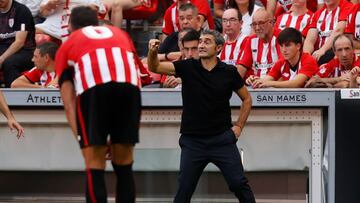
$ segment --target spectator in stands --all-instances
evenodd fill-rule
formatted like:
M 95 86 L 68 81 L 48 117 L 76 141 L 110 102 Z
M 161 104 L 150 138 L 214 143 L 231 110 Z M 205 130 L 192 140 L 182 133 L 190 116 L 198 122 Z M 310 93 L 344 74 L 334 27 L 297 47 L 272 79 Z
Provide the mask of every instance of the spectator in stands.
M 260 78 L 257 76 L 251 76 L 247 79 L 247 83 L 251 85 L 254 88 L 264 88 L 268 87 L 283 88 L 299 88 L 303 87 L 310 78 L 318 71 L 318 67 L 316 61 L 310 54 L 302 52 L 302 44 L 303 46 L 302 34 L 297 30 L 293 28 L 286 28 L 280 33 L 278 37 L 278 41 L 283 58 L 277 61 L 268 74 L 264 78 Z
M 200 19 L 198 15 L 198 10 L 196 6 L 190 3 L 185 3 L 187 4 L 182 4 L 179 8 L 178 15 L 178 19 L 180 30 L 191 28 L 200 31 Z M 168 36 L 165 39 L 161 44 L 159 49 L 159 53 L 164 55 L 162 57 L 160 54 L 160 60 L 177 60 L 179 55 L 176 55 L 176 58 L 171 58 L 170 54 L 168 53 L 175 52 L 179 52 L 181 47 L 177 45 L 179 45 L 178 40 L 179 31 L 177 31 L 172 33 Z
M 64 41 L 66 40 L 69 34 L 68 29 L 68 25 L 70 13 L 72 8 L 83 5 L 87 6 L 91 6 L 92 8 L 96 10 L 100 13 L 105 13 L 106 11 L 105 7 L 101 0 L 79 0 L 75 1 L 67 0 L 66 1 L 60 0 L 42 0 L 40 7 L 40 12 L 41 16 L 46 17 L 46 20 L 42 23 L 36 25 L 36 32 L 38 33 L 50 35 L 52 37 Z
M 354 46 L 352 40 L 348 37 L 344 35 L 339 35 L 335 37 L 333 44 L 333 50 L 336 57 L 327 63 L 320 66 L 319 70 L 316 75 L 307 82 L 306 87 L 328 87 L 345 88 L 349 87 L 350 83 L 349 84 L 350 76 L 350 71 L 355 67 L 360 66 L 360 57 L 356 56 L 354 52 Z
M 211 162 L 215 164 L 219 168 L 228 184 L 229 188 L 242 203 L 255 203 L 255 199 L 252 191 L 244 174 L 240 155 L 236 143 L 242 132 L 251 109 L 251 97 L 242 79 L 238 73 L 235 66 L 226 64 L 218 60 L 217 55 L 221 50 L 224 40 L 219 32 L 210 30 L 205 30 L 201 33 L 198 47 L 200 60 L 192 59 L 182 60 L 171 63 L 167 62 L 159 62 L 157 55 L 159 40 L 150 40 L 148 56 L 150 70 L 154 72 L 180 76 L 182 80 L 183 110 L 181 125 L 181 135 L 180 139 L 181 153 L 179 180 L 177 193 L 173 202 L 180 203 L 190 202 L 198 181 L 205 167 Z M 236 92 L 242 101 L 239 117 L 233 126 L 231 122 L 231 113 L 229 103 L 233 91 Z
M 311 19 L 313 14 L 312 11 L 308 10 L 306 6 L 307 4 L 305 0 L 293 0 L 292 5 L 289 11 L 277 17 L 277 19 L 275 25 L 275 29 L 279 29 L 280 31 L 288 27 L 290 27 L 294 28 L 298 30 L 302 33 L 303 37 L 305 38 L 309 29 Z
M 236 63 L 241 76 L 245 79 L 252 74 L 261 78 L 265 77 L 268 72 L 277 60 L 282 57 L 280 52 L 280 48 L 277 42 L 277 36 L 273 29 L 274 21 L 271 15 L 263 8 L 262 8 L 255 12 L 251 26 L 254 30 L 256 35 L 250 36 L 246 43 L 245 48 L 240 58 Z
M 18 140 L 21 136 L 24 136 L 24 128 L 16 121 L 7 104 L 4 96 L 2 92 L 0 90 L 0 110 L 2 113 L 7 119 L 8 125 L 11 131 L 16 130 L 17 132 L 17 136 Z
M 229 7 L 232 8 L 239 10 L 242 16 L 242 22 L 243 20 L 242 27 L 242 33 L 247 36 L 248 36 L 253 33 L 252 28 L 251 30 L 251 25 L 254 15 L 259 8 L 262 8 L 255 4 L 255 0 L 229 0 Z
M 293 0 L 268 0 L 267 6 L 267 10 L 277 18 L 277 17 L 286 12 L 289 12 L 291 9 L 291 7 L 295 1 Z M 307 7 L 311 12 L 315 12 L 323 6 L 324 2 L 323 0 L 300 0 L 302 1 L 306 1 L 307 3 Z M 277 6 L 279 5 L 280 7 Z
M 53 42 L 44 42 L 36 47 L 32 60 L 36 66 L 29 71 L 26 72 L 21 76 L 11 83 L 11 88 L 35 88 L 54 87 L 58 87 L 57 80 L 55 76 L 55 55 L 59 46 Z
M 2 68 L 4 72 L 5 87 L 10 87 L 10 85 L 14 80 L 20 76 L 22 72 L 28 70 L 34 66 L 31 60 L 35 46 L 35 31 L 33 19 L 30 10 L 24 5 L 17 2 L 13 0 L 0 0 L 0 23 L 1 21 L 0 30 L 0 68 Z
M 228 8 L 229 4 L 229 0 L 211 0 L 213 1 L 214 13 L 215 17 L 220 18 L 222 18 L 222 16 L 224 12 L 224 10 Z
M 238 10 L 234 8 L 231 8 L 224 11 L 222 19 L 222 24 L 225 41 L 225 43 L 219 55 L 220 60 L 228 64 L 235 65 L 237 60 L 241 55 L 243 51 L 245 48 L 246 41 L 248 37 L 242 33 L 242 16 L 239 10 Z
M 178 60 L 184 60 L 192 58 L 197 59 L 199 59 L 198 45 L 199 43 L 199 32 L 193 29 L 187 29 L 180 31 L 179 37 L 182 33 L 187 33 L 182 37 L 181 38 L 181 48 L 182 46 L 181 53 L 181 58 Z M 180 87 L 181 82 L 181 78 L 180 77 L 170 76 L 163 75 L 161 83 L 163 88 L 173 88 Z
M 196 6 L 198 10 L 198 14 L 200 23 L 200 27 L 204 28 L 205 29 L 214 29 L 215 27 L 213 17 L 207 0 L 177 0 L 165 11 L 164 18 L 164 22 L 162 31 L 165 36 L 167 36 L 174 32 L 178 31 L 181 29 L 179 25 L 178 16 L 178 10 L 182 4 L 190 3 Z
M 338 35 L 343 33 L 345 29 L 346 24 L 347 16 L 353 5 L 346 0 L 327 0 L 322 8 L 315 13 L 311 21 L 309 30 L 304 43 L 304 52 L 311 53 L 317 60 L 319 65 L 323 64 L 330 61 L 334 57 L 334 53 L 331 49 L 332 47 L 333 39 Z

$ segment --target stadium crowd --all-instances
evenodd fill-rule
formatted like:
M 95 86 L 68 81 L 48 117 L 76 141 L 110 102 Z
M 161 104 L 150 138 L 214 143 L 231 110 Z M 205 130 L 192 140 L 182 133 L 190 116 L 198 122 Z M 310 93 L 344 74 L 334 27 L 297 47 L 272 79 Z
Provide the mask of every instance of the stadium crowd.
M 360 81 L 359 77 L 358 58 L 360 46 L 360 3 L 356 0 L 215 0 L 211 1 L 203 0 L 175 0 L 171 2 L 164 0 L 170 6 L 164 11 L 161 43 L 159 50 L 159 60 L 164 61 L 172 61 L 186 59 L 186 51 L 182 45 L 183 31 L 192 29 L 198 32 L 208 29 L 215 29 L 221 32 L 225 40 L 223 47 L 218 56 L 221 61 L 236 66 L 240 74 L 249 86 L 254 88 L 273 87 L 293 88 L 298 87 L 337 87 L 341 88 L 358 87 Z M 57 78 L 54 74 L 54 53 L 48 53 L 47 47 L 53 47 L 60 44 L 66 40 L 69 34 L 68 29 L 69 16 L 71 9 L 80 5 L 86 5 L 97 11 L 102 23 L 114 25 L 121 28 L 123 24 L 123 10 L 138 8 L 139 12 L 149 9 L 152 4 L 159 4 L 158 0 L 128 0 L 124 1 L 106 0 L 42 0 L 37 3 L 25 0 L 1 0 L 0 5 L 0 19 L 2 23 L 0 30 L 0 62 L 1 72 L 0 77 L 5 87 L 57 87 Z M 145 57 L 141 68 L 143 87 L 181 87 L 181 80 L 173 77 L 160 76 L 147 70 L 147 61 Z M 298 44 L 290 42 L 279 44 L 279 35 L 285 28 L 294 28 L 302 34 L 302 40 Z M 302 65 L 310 63 L 313 70 L 304 74 Z M 267 80 L 279 82 L 263 85 L 257 85 Z M 41 48 L 36 48 L 43 43 L 54 43 Z M 272 69 L 277 71 L 275 78 Z M 275 64 L 282 64 L 280 68 Z M 193 52 L 198 52 L 194 47 Z

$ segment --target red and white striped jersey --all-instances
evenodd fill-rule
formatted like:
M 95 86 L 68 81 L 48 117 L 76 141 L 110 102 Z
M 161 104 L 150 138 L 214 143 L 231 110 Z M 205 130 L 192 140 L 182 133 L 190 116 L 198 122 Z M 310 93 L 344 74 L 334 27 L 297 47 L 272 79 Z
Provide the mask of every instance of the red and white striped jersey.
M 307 35 L 307 31 L 309 30 L 310 22 L 311 18 L 313 14 L 312 12 L 308 10 L 305 14 L 298 16 L 294 16 L 293 17 L 292 12 L 288 12 L 278 17 L 275 26 L 275 28 L 280 30 L 280 31 L 286 28 L 290 27 L 294 28 L 298 30 L 305 36 Z
M 277 38 L 275 35 L 272 37 L 271 41 L 266 43 L 255 35 L 249 37 L 246 43 L 244 51 L 239 59 L 236 64 L 244 65 L 249 71 L 246 75 L 255 75 L 261 77 L 261 78 L 265 76 L 277 60 L 282 57 L 279 44 L 276 42 Z
M 33 83 L 37 83 L 43 87 L 45 87 L 54 79 L 56 75 L 55 72 L 50 72 L 39 70 L 39 69 L 35 67 L 30 70 L 26 72 L 23 74 L 29 81 Z
M 333 59 L 327 63 L 322 65 L 319 67 L 319 71 L 317 73 L 318 76 L 322 78 L 332 78 L 339 77 L 351 71 L 351 69 L 346 69 L 341 65 L 339 59 L 337 58 L 335 58 Z M 354 60 L 353 64 L 351 68 L 355 67 L 356 66 L 360 66 L 360 57 L 358 57 L 354 56 Z
M 140 88 L 141 84 L 139 70 L 139 59 L 136 59 L 137 55 L 133 44 L 127 33 L 117 28 L 110 26 L 88 26 L 72 33 L 69 38 L 59 49 L 56 56 L 56 72 L 60 77 L 64 70 L 70 66 L 74 66 L 74 82 L 77 95 L 81 94 L 92 87 L 113 81 L 121 83 L 129 83 Z
M 345 31 L 345 33 L 350 34 L 352 34 L 356 40 L 360 40 L 360 4 L 356 4 L 353 9 L 351 13 L 348 15 L 347 24 Z
M 177 2 L 174 2 L 165 12 L 164 16 L 163 27 L 162 32 L 167 35 L 170 35 L 171 33 L 179 31 L 180 29 L 178 17 L 178 11 Z M 205 21 L 204 23 L 203 28 L 208 29 L 214 29 L 215 27 L 214 21 L 210 8 L 209 3 L 205 0 L 189 0 L 187 1 L 191 3 L 194 5 L 198 8 L 198 14 L 203 16 L 205 17 Z
M 268 73 L 269 76 L 273 77 L 276 81 L 280 79 L 283 81 L 291 80 L 295 78 L 298 74 L 303 74 L 310 78 L 318 71 L 318 66 L 316 60 L 310 54 L 306 53 L 302 53 L 302 54 L 298 63 L 298 66 L 296 70 L 291 70 L 290 65 L 287 61 L 288 60 L 282 59 L 278 60 Z
M 235 65 L 237 61 L 241 55 L 245 47 L 248 36 L 246 36 L 242 34 L 240 34 L 237 39 L 237 40 L 233 42 L 228 42 L 226 39 L 226 41 L 221 52 L 220 51 L 219 57 L 221 61 L 228 64 Z M 225 35 L 225 39 L 227 38 Z
M 292 5 L 293 0 L 278 0 L 280 7 L 276 10 L 275 15 L 276 18 L 282 14 L 290 11 L 290 9 Z M 307 8 L 312 12 L 316 12 L 318 4 L 321 4 L 321 0 L 307 0 Z
M 319 10 L 314 14 L 310 24 L 310 28 L 314 28 L 317 29 L 319 37 L 319 45 L 315 48 L 317 49 L 323 46 L 326 42 L 330 36 L 332 32 L 336 27 L 339 21 L 347 21 L 347 17 L 352 8 L 353 4 L 350 3 L 346 0 L 340 0 L 338 7 L 331 11 L 326 8 L 326 5 Z

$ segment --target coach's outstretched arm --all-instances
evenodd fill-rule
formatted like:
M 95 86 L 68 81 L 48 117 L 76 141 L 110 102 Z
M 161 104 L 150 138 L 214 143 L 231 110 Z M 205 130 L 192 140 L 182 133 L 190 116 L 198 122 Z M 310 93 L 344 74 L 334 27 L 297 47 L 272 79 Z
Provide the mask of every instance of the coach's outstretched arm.
M 149 70 L 153 72 L 162 74 L 171 75 L 175 75 L 175 68 L 172 62 L 160 62 L 158 58 L 158 51 L 160 43 L 160 41 L 156 39 L 151 39 L 149 42 L 148 53 L 148 57 L 147 59 Z

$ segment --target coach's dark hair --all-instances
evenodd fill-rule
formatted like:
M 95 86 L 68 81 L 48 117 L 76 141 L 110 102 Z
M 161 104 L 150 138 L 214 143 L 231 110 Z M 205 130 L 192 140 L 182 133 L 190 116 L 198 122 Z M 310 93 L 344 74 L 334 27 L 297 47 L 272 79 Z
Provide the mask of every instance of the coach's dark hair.
M 247 9 L 250 16 L 251 16 L 254 10 L 255 4 L 255 0 L 249 0 L 249 4 Z M 238 10 L 240 10 L 236 2 L 236 0 L 229 0 L 229 2 L 227 6 L 225 7 L 228 8 L 234 8 Z
M 181 5 L 180 4 L 179 11 L 185 11 L 191 9 L 193 12 L 193 16 L 197 16 L 198 14 L 198 8 L 194 5 L 190 3 L 186 3 Z
M 36 49 L 38 49 L 41 56 L 45 56 L 47 53 L 51 59 L 54 60 L 55 58 L 56 53 L 59 47 L 56 43 L 52 42 L 46 42 L 42 43 L 36 46 Z
M 200 35 L 200 33 L 194 29 L 190 28 L 183 30 L 187 32 L 186 33 L 183 38 L 182 41 L 182 43 L 183 47 L 185 42 L 193 41 L 197 40 L 195 41 L 199 41 Z
M 285 29 L 281 31 L 278 37 L 278 44 L 283 45 L 281 44 L 286 44 L 292 42 L 296 44 L 303 44 L 302 38 L 302 34 L 296 29 L 292 28 L 288 27 L 290 28 L 285 28 Z
M 80 6 L 72 9 L 70 17 L 70 23 L 73 30 L 75 30 L 88 26 L 97 26 L 99 23 L 98 19 L 97 12 L 95 11 L 91 8 L 87 6 Z
M 334 52 L 336 51 L 335 44 L 336 41 L 341 38 L 346 38 L 350 41 L 351 45 L 351 46 L 354 50 L 354 44 L 352 39 L 348 36 L 344 34 L 339 34 L 341 35 L 338 35 L 334 38 L 332 46 L 332 48 Z
M 216 45 L 224 45 L 225 41 L 225 39 L 223 37 L 218 31 L 214 30 L 203 30 L 201 33 L 201 35 L 212 35 L 214 37 Z

